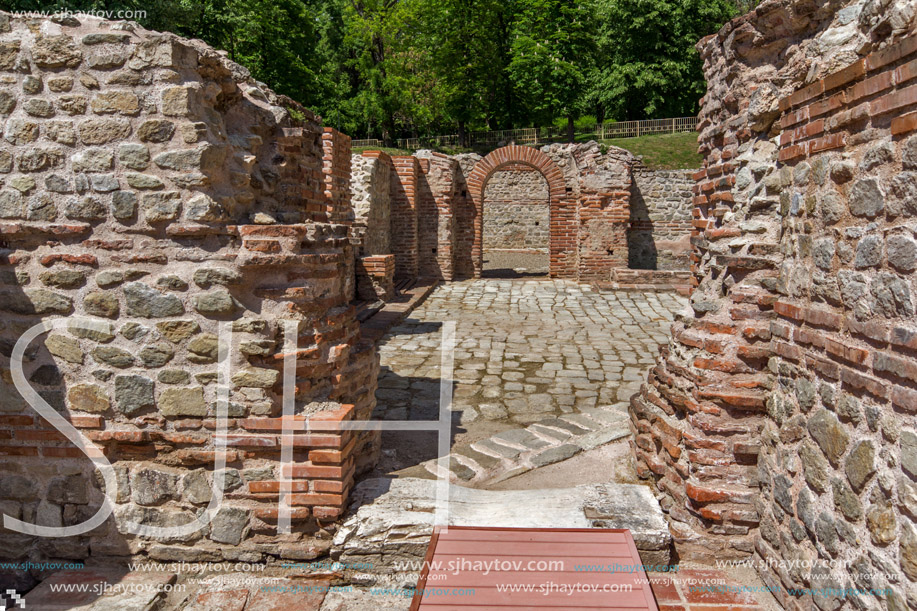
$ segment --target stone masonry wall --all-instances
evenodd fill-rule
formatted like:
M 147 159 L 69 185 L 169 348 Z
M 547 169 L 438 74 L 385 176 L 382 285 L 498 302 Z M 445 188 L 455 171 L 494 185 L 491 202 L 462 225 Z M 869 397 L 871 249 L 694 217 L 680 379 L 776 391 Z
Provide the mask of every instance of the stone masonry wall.
M 692 203 L 694 180 L 694 170 L 651 170 L 637 166 L 634 171 L 630 207 L 630 221 L 628 229 L 628 267 L 636 269 L 687 270 L 690 266 L 690 236 L 693 229 Z
M 513 169 L 506 169 L 495 172 L 486 185 L 484 196 L 484 249 L 519 249 L 548 251 L 549 241 L 549 192 L 547 182 L 541 173 L 526 166 Z
M 12 351 L 22 333 L 40 321 L 67 320 L 65 326 L 38 337 L 24 350 L 25 381 L 113 464 L 117 477 L 114 517 L 87 534 L 40 539 L 0 528 L 0 557 L 13 560 L 76 559 L 144 554 L 163 560 L 260 560 L 274 556 L 312 558 L 329 545 L 321 529 L 341 513 L 355 471 L 367 467 L 378 451 L 378 435 L 337 431 L 338 420 L 367 417 L 373 406 L 378 363 L 373 346 L 361 339 L 350 301 L 353 289 L 349 199 L 343 191 L 349 175 L 349 155 L 341 155 L 344 137 L 323 130 L 311 112 L 255 83 L 246 71 L 200 43 L 143 30 L 132 24 L 91 19 L 29 20 L 0 15 L 0 113 L 3 123 L 0 175 L 0 511 L 15 518 L 48 526 L 75 525 L 94 514 L 102 499 L 101 480 L 87 457 L 33 410 L 13 387 Z M 300 416 L 291 421 L 294 465 L 280 473 L 281 371 L 287 354 L 296 356 L 295 412 L 314 412 L 319 430 L 306 431 Z M 194 532 L 159 539 L 135 534 L 130 527 L 184 525 L 208 507 L 214 480 L 224 479 L 225 494 L 209 525 Z M 284 478 L 292 478 L 292 532 L 277 546 L 278 491 Z M 228 420 L 218 420 L 218 369 L 230 366 Z M 217 341 L 224 326 L 234 331 L 231 350 L 221 355 Z M 84 318 L 95 322 L 90 330 L 71 325 Z M 213 464 L 222 458 L 227 466 L 217 473 Z
M 631 405 L 638 470 L 655 482 L 681 557 L 753 556 L 761 577 L 787 609 L 917 608 L 917 431 L 917 353 L 915 317 L 917 249 L 912 171 L 917 165 L 917 71 L 917 40 L 912 6 L 893 3 L 822 4 L 768 1 L 699 44 L 709 84 L 699 123 L 705 167 L 696 174 L 693 268 L 697 282 L 689 310 L 673 324 L 673 337 Z M 881 588 L 882 593 L 844 598 L 833 593 L 789 595 L 788 588 Z
M 360 256 L 391 254 L 391 178 L 392 168 L 391 159 L 386 153 L 379 151 L 368 151 L 361 155 L 352 155 L 352 168 L 351 189 L 354 214 L 354 233 L 358 240 L 358 249 Z

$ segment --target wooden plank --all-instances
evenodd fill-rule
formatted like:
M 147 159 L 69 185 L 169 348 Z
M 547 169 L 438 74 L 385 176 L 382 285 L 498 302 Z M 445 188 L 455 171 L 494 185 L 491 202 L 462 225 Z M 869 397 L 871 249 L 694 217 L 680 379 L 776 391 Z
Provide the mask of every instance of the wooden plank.
M 519 609 L 536 609 L 542 607 L 554 607 L 562 605 L 569 609 L 578 609 L 584 607 L 597 607 L 603 609 L 617 609 L 628 610 L 647 609 L 646 597 L 641 589 L 628 592 L 579 591 L 569 592 L 560 591 L 548 592 L 536 586 L 532 592 L 499 591 L 495 588 L 475 588 L 471 594 L 436 594 L 436 586 L 428 583 L 427 587 L 435 594 L 426 593 L 420 610 L 425 611 L 428 604 L 451 605 L 461 608 L 471 605 L 479 605 L 484 601 L 492 608 L 505 607 Z M 542 584 L 545 589 L 553 584 Z M 556 583 L 555 586 L 571 585 Z
M 578 572 L 583 573 L 594 572 L 603 573 L 603 570 L 576 570 L 576 566 L 603 566 L 618 564 L 630 566 L 634 563 L 631 555 L 616 555 L 608 554 L 601 556 L 577 556 L 564 557 L 554 556 L 543 558 L 529 558 L 525 556 L 487 553 L 483 554 L 461 554 L 441 553 L 437 552 L 432 567 L 442 569 L 460 566 L 462 561 L 476 563 L 488 563 L 492 566 L 502 567 L 515 564 L 520 570 L 524 570 L 530 560 L 535 562 L 556 560 L 563 562 L 563 572 Z M 499 565 L 492 565 L 495 560 Z M 536 564 L 535 568 L 539 568 Z
M 479 540 L 469 541 L 451 540 L 438 542 L 438 553 L 454 555 L 467 555 L 498 554 L 506 556 L 534 556 L 547 558 L 562 557 L 575 558 L 583 555 L 594 556 L 600 556 L 604 555 L 630 558 L 626 543 L 616 544 L 592 543 L 578 543 L 574 545 L 563 545 L 556 542 L 495 542 Z
M 586 572 L 566 571 L 562 572 L 554 571 L 530 571 L 522 570 L 517 572 L 507 571 L 459 571 L 430 569 L 427 579 L 427 584 L 431 587 L 494 587 L 510 580 L 515 584 L 539 584 L 553 581 L 558 582 L 565 580 L 592 585 L 597 584 L 620 585 L 629 584 L 635 589 L 642 589 L 644 585 L 636 584 L 632 574 L 621 573 Z
M 473 611 L 509 609 L 533 609 L 537 611 L 593 611 L 615 609 L 623 611 L 658 610 L 652 590 L 642 569 L 636 572 L 575 571 L 576 566 L 605 566 L 616 563 L 626 566 L 643 566 L 629 531 L 618 529 L 525 529 L 450 527 L 445 530 L 437 528 L 427 552 L 427 558 L 412 605 L 412 611 Z M 562 561 L 564 570 L 525 571 L 531 561 L 541 570 L 541 562 Z
M 452 527 L 440 533 L 439 542 L 454 540 L 469 541 L 532 541 L 570 543 L 595 543 L 626 544 L 627 540 L 625 533 L 606 533 L 596 534 L 582 531 L 554 532 L 523 531 L 519 532 L 499 531 L 483 531 L 475 532 Z
M 649 609 L 658 609 L 658 607 L 654 592 L 651 587 L 647 587 L 643 591 L 645 595 L 647 607 Z M 631 549 L 632 556 L 637 559 L 640 559 L 639 554 L 632 536 L 628 536 L 628 543 Z M 641 569 L 639 576 L 642 579 L 648 582 L 648 578 L 645 571 Z
M 413 598 L 409 611 L 419 611 L 422 599 L 422 593 L 425 587 L 429 568 L 435 556 L 440 527 L 436 526 L 432 534 L 431 540 L 428 546 L 423 567 L 418 582 L 417 590 Z

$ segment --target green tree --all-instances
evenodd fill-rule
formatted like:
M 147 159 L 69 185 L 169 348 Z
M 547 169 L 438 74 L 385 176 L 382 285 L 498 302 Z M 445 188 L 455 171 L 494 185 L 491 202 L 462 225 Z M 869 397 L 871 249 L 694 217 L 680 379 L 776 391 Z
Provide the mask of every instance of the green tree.
M 695 46 L 701 38 L 716 31 L 739 10 L 734 0 L 593 0 L 597 23 L 595 38 L 598 60 L 591 71 L 589 100 L 607 116 L 617 119 L 639 119 L 694 115 L 698 110 L 698 101 L 705 91 L 701 60 Z
M 550 124 L 555 116 L 567 117 L 569 139 L 573 139 L 574 120 L 584 110 L 587 78 L 592 61 L 591 26 L 591 8 L 581 0 L 519 0 L 520 9 L 512 33 L 512 57 L 509 67 L 510 76 L 519 94 L 525 98 L 533 120 Z

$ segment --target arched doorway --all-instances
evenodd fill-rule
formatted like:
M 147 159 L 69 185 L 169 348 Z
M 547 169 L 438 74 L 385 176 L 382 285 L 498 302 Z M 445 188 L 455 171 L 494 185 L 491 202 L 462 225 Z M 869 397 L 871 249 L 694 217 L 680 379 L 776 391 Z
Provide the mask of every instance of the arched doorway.
M 518 145 L 510 145 L 493 151 L 475 165 L 467 180 L 468 192 L 474 208 L 473 237 L 471 253 L 474 277 L 480 277 L 483 270 L 484 238 L 484 216 L 483 211 L 485 189 L 490 178 L 498 171 L 504 168 L 521 165 L 530 167 L 540 172 L 547 182 L 549 198 L 549 260 L 550 277 L 568 277 L 575 273 L 575 214 L 572 200 L 566 197 L 566 188 L 562 172 L 546 154 L 534 148 Z
M 485 185 L 483 211 L 483 239 L 484 261 L 483 277 L 510 278 L 547 276 L 549 272 L 550 210 L 549 184 L 540 171 L 526 164 L 511 164 L 495 171 Z

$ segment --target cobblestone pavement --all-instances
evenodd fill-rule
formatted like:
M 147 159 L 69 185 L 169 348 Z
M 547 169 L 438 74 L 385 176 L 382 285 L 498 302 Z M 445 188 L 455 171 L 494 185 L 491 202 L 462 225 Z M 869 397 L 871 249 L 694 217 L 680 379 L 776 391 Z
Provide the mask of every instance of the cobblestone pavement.
M 516 468 L 520 462 L 528 469 L 561 460 L 626 434 L 626 402 L 638 389 L 663 342 L 674 313 L 685 306 L 685 299 L 671 293 L 603 292 L 570 281 L 489 279 L 442 284 L 406 321 L 391 330 L 380 344 L 382 367 L 374 418 L 392 420 L 433 420 L 438 416 L 441 321 L 453 320 L 457 322 L 454 380 L 454 474 L 464 481 L 481 480 L 485 470 L 488 479 Z M 434 434 L 389 433 L 383 439 L 386 471 L 397 471 L 436 457 Z M 530 461 L 541 450 L 551 450 L 546 456 Z

